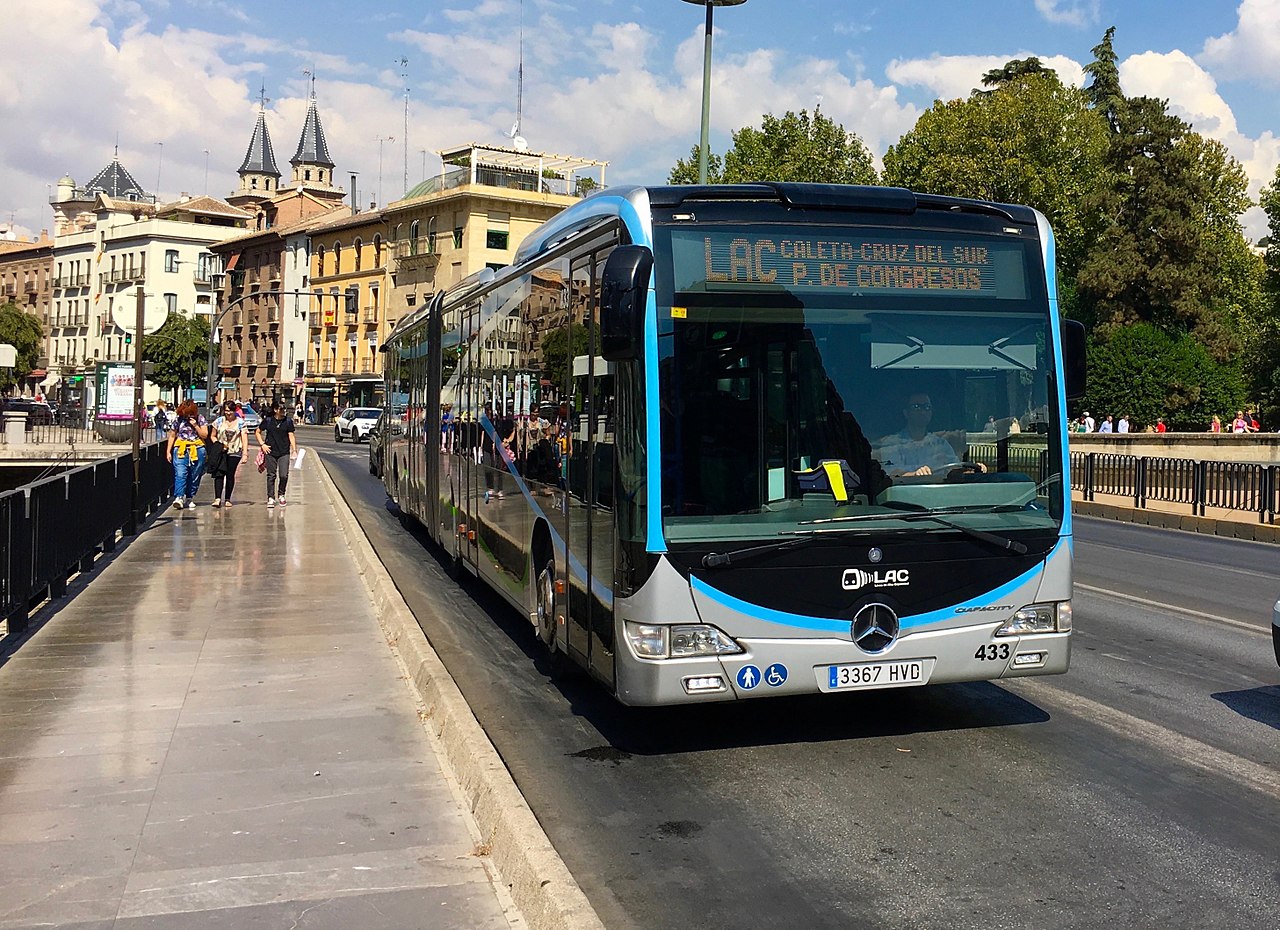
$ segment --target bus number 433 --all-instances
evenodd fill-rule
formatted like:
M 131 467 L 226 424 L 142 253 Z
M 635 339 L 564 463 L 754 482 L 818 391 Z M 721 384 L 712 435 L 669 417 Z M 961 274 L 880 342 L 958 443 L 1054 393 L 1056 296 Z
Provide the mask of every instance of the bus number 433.
M 975 659 L 982 661 L 1007 660 L 1010 655 L 1010 646 L 1008 643 L 992 644 L 981 645 L 974 654 Z

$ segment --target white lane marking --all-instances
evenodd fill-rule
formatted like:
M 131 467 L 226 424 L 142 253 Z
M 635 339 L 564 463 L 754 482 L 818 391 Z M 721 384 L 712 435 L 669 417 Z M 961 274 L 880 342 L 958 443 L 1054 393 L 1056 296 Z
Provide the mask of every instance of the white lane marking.
M 1115 598 L 1143 605 L 1147 607 L 1160 609 L 1180 614 L 1199 621 L 1224 624 L 1266 637 L 1270 637 L 1270 632 L 1263 627 L 1235 619 L 1193 610 L 1111 590 L 1075 582 L 1074 588 L 1103 596 Z
M 1167 728 L 1034 679 L 1010 679 L 999 683 L 1035 700 L 1037 693 L 1045 700 L 1063 705 L 1064 710 L 1088 722 L 1094 723 L 1126 739 L 1145 743 L 1164 750 L 1180 761 L 1211 774 L 1224 776 L 1245 787 L 1275 797 L 1280 796 L 1280 774 L 1272 767 L 1258 763 L 1183 735 Z
M 1102 548 L 1125 552 L 1132 554 L 1137 553 L 1145 557 L 1155 558 L 1203 567 L 1205 562 L 1154 552 L 1143 552 L 1127 547 L 1095 542 L 1084 542 L 1078 539 L 1076 544 L 1085 546 L 1089 549 Z M 1223 565 L 1214 566 L 1215 573 L 1226 574 L 1234 574 L 1252 578 L 1258 578 L 1272 581 L 1276 579 L 1276 574 L 1235 568 Z
M 1124 662 L 1128 662 L 1131 661 L 1127 658 L 1119 655 L 1107 653 L 1101 653 L 1102 656 L 1105 657 Z

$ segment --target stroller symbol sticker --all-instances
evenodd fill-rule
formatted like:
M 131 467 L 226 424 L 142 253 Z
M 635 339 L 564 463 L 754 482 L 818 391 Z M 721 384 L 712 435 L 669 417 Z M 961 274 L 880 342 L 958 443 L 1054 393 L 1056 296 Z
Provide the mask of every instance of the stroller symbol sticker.
M 778 663 L 774 663 L 766 668 L 764 674 L 764 679 L 765 683 L 772 687 L 778 687 L 785 683 L 788 677 L 788 671 L 785 665 Z

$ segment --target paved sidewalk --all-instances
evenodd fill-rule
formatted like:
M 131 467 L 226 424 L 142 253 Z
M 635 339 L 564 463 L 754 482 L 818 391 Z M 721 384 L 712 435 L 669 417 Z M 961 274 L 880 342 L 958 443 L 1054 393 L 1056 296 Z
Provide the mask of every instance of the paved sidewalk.
M 460 796 L 435 755 L 400 664 L 384 639 L 311 455 L 293 476 L 287 508 L 266 509 L 262 479 L 248 466 L 232 511 L 213 510 L 207 482 L 195 511 L 166 511 L 0 665 L 0 928 L 47 926 L 86 928 L 506 928 L 523 924 L 494 886 Z

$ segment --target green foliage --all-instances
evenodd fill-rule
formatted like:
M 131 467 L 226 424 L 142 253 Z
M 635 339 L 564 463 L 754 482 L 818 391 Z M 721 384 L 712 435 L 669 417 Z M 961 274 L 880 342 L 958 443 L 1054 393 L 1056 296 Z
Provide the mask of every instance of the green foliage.
M 12 369 L 0 368 L 0 389 L 6 393 L 33 370 L 42 352 L 44 340 L 43 328 L 39 320 L 33 315 L 22 311 L 13 301 L 0 305 L 0 343 L 13 345 L 16 350 L 16 367 Z
M 153 334 L 143 337 L 143 357 L 154 364 L 154 371 L 149 379 L 164 389 L 184 389 L 194 384 L 203 385 L 207 377 L 208 352 L 210 341 L 210 327 L 206 316 L 170 314 L 163 326 Z
M 588 330 L 583 324 L 573 323 L 568 331 L 562 326 L 556 327 L 544 336 L 541 344 L 543 359 L 543 377 L 549 380 L 555 391 L 565 391 L 568 385 L 573 358 L 587 353 L 588 337 Z
M 1015 82 L 1032 75 L 1057 75 L 1050 69 L 1046 68 L 1038 57 L 1033 56 L 1025 59 L 1017 59 L 1007 62 L 1003 67 L 987 71 L 982 77 L 983 86 L 989 88 L 997 88 Z M 988 94 L 992 91 L 978 91 L 977 93 Z
M 1085 91 L 1094 109 L 1106 119 L 1113 132 L 1117 131 L 1118 123 L 1118 112 L 1124 101 L 1118 69 L 1118 58 L 1113 47 L 1115 26 L 1107 28 L 1102 42 L 1091 50 L 1095 60 L 1084 67 L 1085 73 L 1091 77 L 1092 81 Z
M 999 85 L 990 93 L 975 92 L 967 100 L 937 101 L 884 157 L 883 183 L 926 192 L 1030 205 L 1044 212 L 1057 236 L 1060 276 L 1068 290 L 1073 289 L 1073 278 L 1102 221 L 1088 206 L 1089 195 L 1099 183 L 1108 144 L 1106 124 L 1090 107 L 1081 91 L 1064 86 L 1051 70 L 1030 69 L 1025 62 L 1012 62 L 987 76 L 999 75 Z
M 692 146 L 689 159 L 679 159 L 668 175 L 668 184 L 698 184 L 699 145 Z M 723 166 L 722 158 L 709 150 L 708 163 L 707 182 L 713 184 L 722 183 L 721 177 Z
M 766 113 L 761 128 L 745 127 L 733 133 L 733 144 L 721 161 L 713 153 L 708 160 L 708 183 L 747 183 L 761 181 L 849 184 L 876 184 L 877 178 L 871 154 L 861 139 L 815 109 L 814 113 L 788 111 L 780 118 Z M 698 150 L 695 146 L 688 162 L 680 159 L 669 175 L 670 184 L 696 183 Z
M 1280 417 L 1280 168 L 1271 183 L 1261 190 L 1260 203 L 1268 218 L 1269 234 L 1264 240 L 1262 295 L 1253 313 L 1247 315 L 1243 329 L 1244 356 L 1248 361 L 1252 394 L 1259 401 L 1264 421 L 1274 424 Z
M 1172 336 L 1151 323 L 1137 323 L 1113 330 L 1105 340 L 1092 339 L 1088 354 L 1089 386 L 1081 409 L 1088 409 L 1099 419 L 1106 414 L 1130 416 L 1133 431 L 1140 431 L 1163 416 L 1170 429 L 1181 431 L 1204 431 L 1215 414 L 1225 417 L 1244 404 L 1247 389 L 1239 364 L 1217 362 L 1191 335 Z

